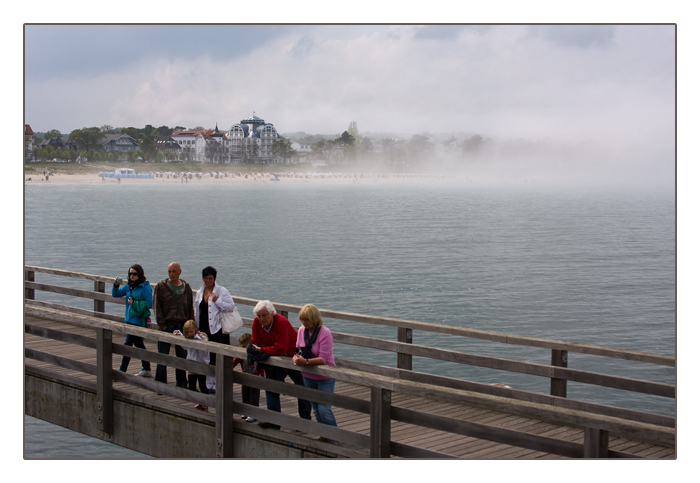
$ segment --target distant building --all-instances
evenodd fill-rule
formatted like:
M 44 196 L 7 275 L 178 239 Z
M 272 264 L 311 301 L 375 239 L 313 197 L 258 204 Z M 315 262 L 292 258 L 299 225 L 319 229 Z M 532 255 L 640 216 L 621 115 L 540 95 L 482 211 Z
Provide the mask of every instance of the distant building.
M 24 126 L 25 146 L 30 152 L 33 148 L 34 138 L 34 132 L 32 129 L 29 124 L 25 124 Z
M 154 139 L 154 143 L 156 150 L 164 155 L 164 159 L 172 161 L 175 160 L 179 160 L 179 155 L 181 151 L 181 148 L 177 141 L 170 136 L 158 136 Z
M 178 144 L 182 151 L 183 161 L 194 161 L 205 162 L 205 155 L 206 141 L 211 139 L 211 134 L 215 131 L 209 130 L 183 130 L 183 131 L 174 131 L 171 136 Z
M 232 162 L 258 162 L 267 163 L 273 161 L 273 156 L 271 150 L 272 144 L 279 139 L 284 139 L 277 131 L 273 124 L 267 123 L 262 119 L 257 116 L 253 115 L 251 117 L 241 120 L 240 123 L 232 126 L 228 133 L 229 147 L 229 157 Z
M 139 147 L 138 141 L 132 137 L 126 134 L 106 134 L 99 142 L 99 144 L 103 150 L 109 152 L 126 153 L 136 151 Z
M 34 160 L 35 158 L 33 151 L 35 138 L 35 134 L 29 124 L 24 124 L 24 137 L 25 149 L 24 151 L 25 155 L 25 159 L 30 160 Z

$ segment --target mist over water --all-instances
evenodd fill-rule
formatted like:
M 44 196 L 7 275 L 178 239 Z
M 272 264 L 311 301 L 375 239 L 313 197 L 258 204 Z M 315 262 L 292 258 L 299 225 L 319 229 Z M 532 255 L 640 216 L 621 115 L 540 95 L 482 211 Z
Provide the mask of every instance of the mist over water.
M 152 284 L 167 276 L 166 265 L 174 260 L 182 263 L 182 277 L 198 289 L 203 266 L 212 265 L 218 269 L 218 281 L 236 295 L 301 305 L 309 302 L 323 308 L 675 355 L 675 204 L 673 190 L 631 190 L 479 184 L 461 180 L 415 180 L 395 182 L 367 179 L 351 184 L 310 183 L 206 184 L 163 184 L 27 185 L 25 189 L 25 261 L 29 264 L 121 277 L 132 263 L 140 263 Z M 415 370 L 478 381 L 505 383 L 520 389 L 548 392 L 549 380 L 415 358 Z M 550 352 L 417 332 L 413 342 L 481 354 L 548 364 Z M 570 367 L 675 383 L 674 369 L 570 354 Z M 674 415 L 674 401 L 570 384 L 569 396 Z M 396 340 L 396 330 L 328 319 L 331 330 Z M 395 365 L 395 356 L 337 345 L 337 356 Z M 252 316 L 251 307 L 241 307 L 243 316 Z

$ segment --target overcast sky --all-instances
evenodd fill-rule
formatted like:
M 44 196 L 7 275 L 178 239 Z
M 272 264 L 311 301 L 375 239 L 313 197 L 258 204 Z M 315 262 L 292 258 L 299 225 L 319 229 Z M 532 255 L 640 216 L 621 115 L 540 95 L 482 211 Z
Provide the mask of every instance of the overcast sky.
M 57 129 L 66 134 L 77 128 L 106 125 L 142 127 L 147 124 L 229 129 L 234 124 L 254 113 L 284 132 L 339 134 L 354 120 L 361 132 L 474 132 L 487 136 L 578 139 L 609 138 L 673 143 L 675 103 L 675 27 L 671 25 L 396 25 L 149 25 L 25 25 L 25 120 L 36 132 Z

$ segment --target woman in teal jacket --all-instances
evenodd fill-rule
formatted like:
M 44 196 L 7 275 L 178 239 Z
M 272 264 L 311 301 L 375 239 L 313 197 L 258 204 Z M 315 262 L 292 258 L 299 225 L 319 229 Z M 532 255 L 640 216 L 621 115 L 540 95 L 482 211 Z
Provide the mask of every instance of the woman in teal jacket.
M 134 264 L 129 268 L 128 275 L 128 281 L 124 286 L 120 286 L 121 282 L 121 278 L 117 277 L 114 282 L 112 292 L 112 296 L 118 298 L 127 296 L 127 302 L 125 305 L 125 321 L 130 324 L 142 327 L 146 327 L 145 318 L 150 315 L 150 308 L 152 308 L 152 290 L 149 283 L 145 277 L 143 268 L 138 264 Z M 145 350 L 145 346 L 143 342 L 143 338 L 127 334 L 124 345 L 133 346 Z M 142 370 L 136 375 L 144 377 L 151 376 L 151 369 L 149 361 L 142 360 Z M 130 357 L 123 356 L 119 371 L 126 372 L 130 361 Z

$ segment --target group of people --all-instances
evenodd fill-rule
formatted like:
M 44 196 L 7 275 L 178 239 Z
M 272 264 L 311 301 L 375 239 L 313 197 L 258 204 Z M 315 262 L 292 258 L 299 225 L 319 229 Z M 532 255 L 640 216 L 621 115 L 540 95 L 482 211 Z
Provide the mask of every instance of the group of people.
M 141 266 L 135 263 L 128 269 L 128 279 L 124 285 L 118 276 L 113 282 L 112 297 L 126 297 L 125 320 L 128 324 L 144 327 L 150 324 L 150 309 L 154 310 L 158 329 L 191 339 L 230 344 L 230 335 L 223 332 L 219 313 L 233 311 L 235 304 L 229 291 L 216 282 L 217 270 L 209 265 L 202 270 L 202 284 L 196 294 L 185 280 L 181 279 L 181 266 L 174 262 L 168 265 L 168 277 L 157 283 L 153 292 Z M 296 367 L 323 365 L 335 366 L 333 354 L 333 338 L 330 330 L 324 326 L 319 309 L 311 304 L 305 305 L 299 313 L 300 327 L 296 330 L 287 318 L 277 313 L 271 301 L 264 300 L 255 305 L 252 332 L 241 335 L 237 341 L 247 352 L 247 358 L 234 358 L 234 367 L 240 363 L 241 371 L 281 382 L 288 377 L 296 384 L 328 392 L 334 392 L 335 379 L 313 373 L 270 365 L 263 362 L 270 356 L 290 357 Z M 216 391 L 216 378 L 175 369 L 176 386 L 195 390 L 198 383 L 201 393 L 210 394 Z M 298 398 L 298 411 L 301 418 L 310 420 L 312 410 L 318 422 L 333 426 L 337 425 L 331 406 Z M 175 344 L 175 356 L 216 365 L 216 354 L 205 350 L 187 349 Z M 242 386 L 242 403 L 259 406 L 260 389 Z M 267 410 L 281 412 L 280 394 L 266 390 Z M 145 349 L 143 338 L 127 334 L 124 344 Z M 154 380 L 167 384 L 167 367 L 158 363 Z M 141 371 L 136 374 L 142 377 L 151 377 L 150 361 L 142 360 Z M 158 353 L 170 354 L 171 343 L 158 341 Z M 130 361 L 129 357 L 123 356 L 119 371 L 126 372 Z M 279 425 L 259 421 L 260 427 L 279 429 Z M 256 422 L 254 418 L 242 415 L 247 422 Z M 208 407 L 198 404 L 195 408 L 207 411 Z

